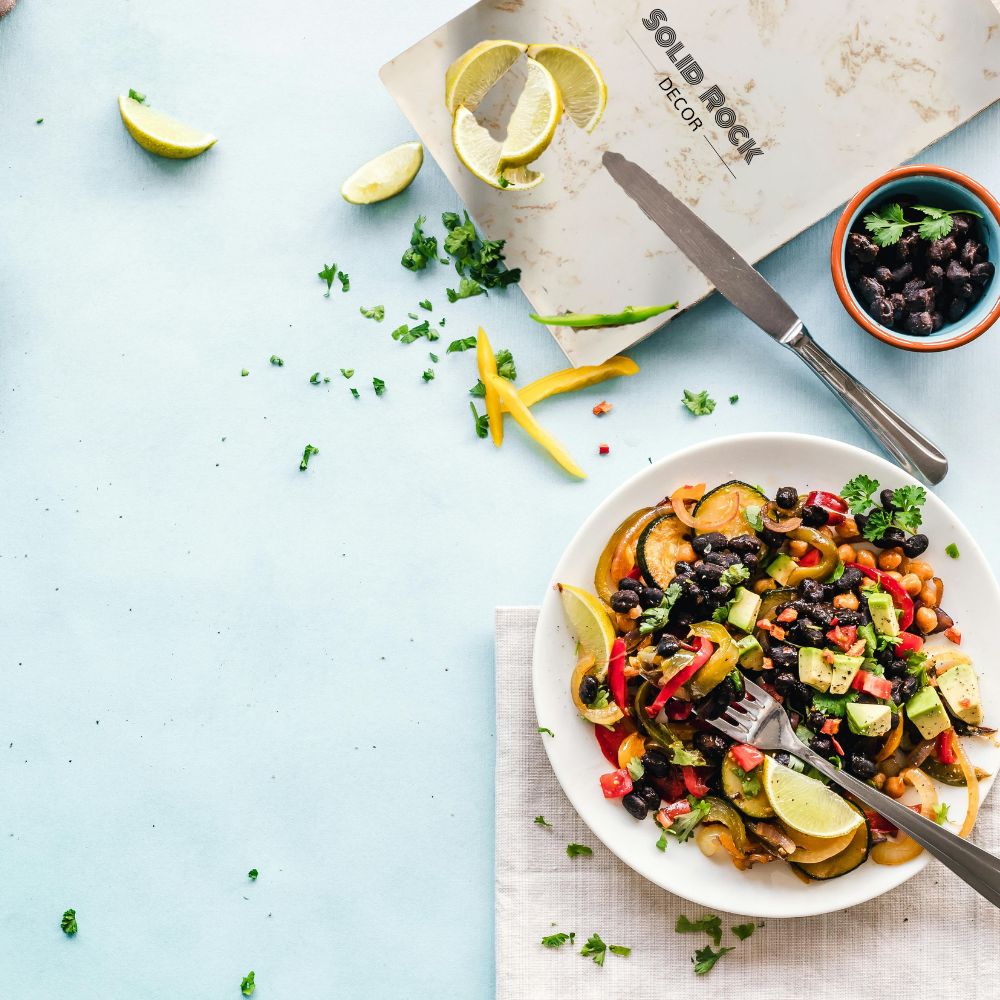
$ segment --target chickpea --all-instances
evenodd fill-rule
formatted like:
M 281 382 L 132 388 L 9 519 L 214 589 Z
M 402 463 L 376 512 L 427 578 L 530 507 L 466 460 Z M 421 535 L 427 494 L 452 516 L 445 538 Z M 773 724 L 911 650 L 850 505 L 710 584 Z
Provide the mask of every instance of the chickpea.
M 832 540 L 833 540 L 834 536 L 833 529 L 828 526 L 823 526 L 816 529 L 818 533 Z
M 772 578 L 765 578 L 756 582 L 753 587 L 755 593 L 762 594 L 769 590 L 776 588 L 777 584 Z
M 835 596 L 832 603 L 834 608 L 848 610 L 857 610 L 859 606 L 858 598 L 852 593 L 843 593 Z
M 838 556 L 842 562 L 847 563 L 855 562 L 857 553 L 853 546 L 846 543 L 839 546 L 838 550 Z
M 937 614 L 931 607 L 921 607 L 916 611 L 915 620 L 918 627 L 923 634 L 929 634 L 937 625 Z
M 859 534 L 855 520 L 853 518 L 847 517 L 836 529 L 838 535 L 844 539 L 856 538 Z
M 911 597 L 917 595 L 921 590 L 923 585 L 921 580 L 913 573 L 908 573 L 902 577 L 901 582 L 902 587 Z
M 678 548 L 678 561 L 688 562 L 692 563 L 696 561 L 698 557 L 689 543 L 685 543 Z
M 904 790 L 904 786 L 902 778 L 897 776 L 886 779 L 883 789 L 890 797 L 897 799 L 903 795 Z
M 936 607 L 939 599 L 937 590 L 932 581 L 928 581 L 923 586 L 920 592 L 920 599 L 924 605 L 931 608 Z
M 928 563 L 921 561 L 911 561 L 909 567 L 909 572 L 917 576 L 922 581 L 930 580 L 933 576 L 933 569 Z
M 875 774 L 874 780 L 875 784 L 878 789 L 882 788 L 886 780 L 886 776 L 880 772 Z
M 808 543 L 804 541 L 796 539 L 789 542 L 789 552 L 793 557 L 800 558 L 805 555 L 809 547 Z
M 902 580 L 902 574 L 895 571 L 889 571 L 886 575 L 899 582 Z
M 889 549 L 882 552 L 879 556 L 877 562 L 879 568 L 885 571 L 890 571 L 897 570 L 902 561 L 902 555 L 893 549 Z
M 871 552 L 866 550 L 858 550 L 856 559 L 855 561 L 860 565 L 871 568 L 875 568 L 876 563 L 875 558 Z

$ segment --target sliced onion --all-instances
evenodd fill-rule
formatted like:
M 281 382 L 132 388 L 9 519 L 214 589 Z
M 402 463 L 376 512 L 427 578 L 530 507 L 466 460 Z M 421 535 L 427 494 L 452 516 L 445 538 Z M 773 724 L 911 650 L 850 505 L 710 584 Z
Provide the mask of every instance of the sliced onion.
M 775 501 L 770 501 L 762 510 L 761 515 L 764 525 L 769 529 L 776 532 L 782 533 L 794 530 L 798 528 L 802 525 L 802 517 L 792 517 L 780 522 L 776 521 L 772 515 L 780 509 Z
M 676 490 L 667 498 L 667 502 L 675 497 L 684 500 L 692 500 L 697 501 L 701 500 L 704 495 L 706 488 L 706 484 L 702 483 L 695 486 L 685 486 Z
M 710 857 L 716 853 L 720 845 L 720 835 L 728 832 L 728 828 L 721 823 L 700 824 L 695 830 L 694 837 L 703 855 Z
M 708 520 L 692 516 L 685 507 L 685 498 L 678 495 L 684 490 L 677 490 L 670 498 L 671 505 L 676 516 L 686 525 L 701 531 L 714 531 L 726 525 L 736 517 L 740 508 L 740 496 L 738 490 L 731 495 L 728 509 L 724 509 L 717 518 Z
M 908 768 L 918 768 L 925 760 L 935 746 L 935 740 L 922 740 L 906 759 L 905 766 Z
M 978 816 L 979 802 L 979 792 L 978 781 L 966 752 L 956 734 L 952 740 L 952 745 L 955 750 L 964 776 L 967 784 L 968 794 L 968 810 L 964 823 L 958 835 L 964 838 L 968 836 Z
M 909 768 L 901 773 L 902 780 L 916 789 L 921 798 L 921 814 L 926 818 L 931 819 L 935 818 L 934 808 L 939 804 L 936 789 L 928 777 L 921 771 L 915 768 Z
M 903 836 L 899 841 L 887 840 L 876 845 L 871 852 L 872 860 L 881 865 L 897 865 L 912 860 L 924 850 L 918 843 L 908 836 Z M 901 778 L 916 789 L 921 798 L 921 814 L 927 818 L 934 820 L 934 806 L 938 805 L 937 793 L 932 783 L 923 772 L 912 767 L 902 772 Z

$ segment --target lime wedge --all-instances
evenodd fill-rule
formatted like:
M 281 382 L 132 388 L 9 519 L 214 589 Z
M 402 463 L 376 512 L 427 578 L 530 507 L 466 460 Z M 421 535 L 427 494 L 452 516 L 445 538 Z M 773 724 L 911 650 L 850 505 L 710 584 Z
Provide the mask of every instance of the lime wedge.
M 190 158 L 198 155 L 217 142 L 215 136 L 181 122 L 157 110 L 121 94 L 119 100 L 120 115 L 128 131 L 138 144 L 152 153 L 169 158 Z
M 528 74 L 525 86 L 510 117 L 507 129 L 507 135 L 502 145 L 500 164 L 503 168 L 524 166 L 536 160 L 550 144 L 563 109 L 559 90 L 551 73 L 541 64 L 528 58 Z
M 560 92 L 566 113 L 577 126 L 591 133 L 602 116 L 607 102 L 607 89 L 601 73 L 593 59 L 584 52 L 571 46 L 552 43 L 528 46 L 527 56 L 545 66 L 553 76 Z
M 775 762 L 771 757 L 765 756 L 763 764 L 764 791 L 777 817 L 787 826 L 808 836 L 823 839 L 841 837 L 854 830 L 864 821 L 864 817 L 851 807 L 845 799 L 819 781 Z
M 445 99 L 449 113 L 454 116 L 460 106 L 465 105 L 471 112 L 475 110 L 491 88 L 517 61 L 527 46 L 510 40 L 486 40 L 470 49 L 452 63 L 446 73 Z
M 615 638 L 615 631 L 607 614 L 596 597 L 581 589 L 569 585 L 559 584 L 558 586 L 564 609 L 583 653 L 592 655 L 594 659 L 594 673 L 601 679 L 605 674 Z
M 420 142 L 410 141 L 397 146 L 370 161 L 351 174 L 341 187 L 342 197 L 351 204 L 369 204 L 385 200 L 399 193 L 411 184 L 422 166 L 423 150 Z
M 500 163 L 503 147 L 476 119 L 465 106 L 458 108 L 453 124 L 453 143 L 460 160 L 473 174 L 486 183 L 498 189 L 524 190 L 537 186 L 544 178 L 544 174 L 532 171 L 525 166 L 509 167 L 500 172 Z

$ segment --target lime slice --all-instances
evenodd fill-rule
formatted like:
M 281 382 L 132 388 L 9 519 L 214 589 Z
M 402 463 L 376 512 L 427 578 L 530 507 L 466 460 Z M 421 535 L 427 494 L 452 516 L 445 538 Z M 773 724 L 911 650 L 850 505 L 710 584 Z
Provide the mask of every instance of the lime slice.
M 453 144 L 462 163 L 479 179 L 498 189 L 524 190 L 537 186 L 544 178 L 544 174 L 532 171 L 524 166 L 507 168 L 498 174 L 503 146 L 479 123 L 467 108 L 459 107 L 453 123 Z
M 568 585 L 558 584 L 563 606 L 580 646 L 581 652 L 594 656 L 594 673 L 602 678 L 606 672 L 611 651 L 615 638 L 615 631 L 607 614 L 596 597 L 581 589 Z
M 559 89 L 566 113 L 577 126 L 591 133 L 601 118 L 607 102 L 607 89 L 601 73 L 593 59 L 584 52 L 571 46 L 555 44 L 541 44 L 527 47 L 527 56 L 541 64 L 552 74 Z
M 507 136 L 502 145 L 500 167 L 514 167 L 527 165 L 537 159 L 550 144 L 563 109 L 559 90 L 551 73 L 538 62 L 529 59 L 527 81 L 508 122 Z
M 369 204 L 385 200 L 401 192 L 412 183 L 423 163 L 423 150 L 420 142 L 410 141 L 397 146 L 370 161 L 351 174 L 344 182 L 341 188 L 342 197 L 351 204 Z
M 157 110 L 123 95 L 119 95 L 120 114 L 127 129 L 135 141 L 150 152 L 164 157 L 180 159 L 197 156 L 218 141 L 215 136 L 187 125 Z
M 864 817 L 855 810 L 839 795 L 821 782 L 775 762 L 771 757 L 765 756 L 763 764 L 763 783 L 766 796 L 779 819 L 791 829 L 816 838 L 832 838 L 841 837 L 854 830 L 864 821 Z
M 526 49 L 526 45 L 508 40 L 488 40 L 480 43 L 455 60 L 446 72 L 446 85 L 445 98 L 449 113 L 454 115 L 462 104 L 471 111 L 475 110 L 491 88 L 515 63 Z

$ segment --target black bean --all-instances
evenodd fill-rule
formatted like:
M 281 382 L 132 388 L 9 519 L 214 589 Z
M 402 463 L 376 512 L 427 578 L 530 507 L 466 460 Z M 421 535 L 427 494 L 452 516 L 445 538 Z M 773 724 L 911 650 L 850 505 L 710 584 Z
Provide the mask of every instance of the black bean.
M 802 600 L 808 603 L 818 603 L 822 601 L 824 597 L 824 587 L 816 581 L 811 579 L 806 579 L 801 582 L 799 586 L 799 594 Z
M 955 240 L 949 235 L 944 238 L 931 242 L 927 248 L 926 253 L 927 259 L 935 263 L 941 263 L 953 257 L 958 250 Z
M 872 544 L 883 549 L 901 546 L 909 536 L 901 529 L 894 526 L 889 526 L 885 531 L 881 538 L 873 540 Z
M 827 720 L 827 716 L 822 712 L 812 708 L 806 715 L 806 726 L 818 734 Z
M 951 287 L 956 299 L 971 301 L 975 296 L 979 289 L 979 285 L 973 285 L 970 281 L 955 284 Z
M 799 619 L 790 625 L 786 632 L 786 637 L 788 641 L 800 646 L 815 647 L 822 647 L 825 643 L 825 633 L 806 619 Z
M 948 310 L 948 316 L 951 321 L 956 321 L 962 318 L 965 314 L 968 308 L 968 302 L 961 298 L 954 298 L 951 303 Z
M 648 814 L 649 808 L 645 799 L 633 791 L 625 795 L 622 799 L 623 808 L 632 816 L 638 820 L 644 820 Z
M 912 335 L 922 336 L 929 335 L 933 329 L 933 321 L 929 311 L 922 311 L 920 312 L 912 312 L 907 315 L 904 325 L 904 329 Z
M 956 260 L 952 259 L 949 263 L 945 271 L 945 277 L 947 281 L 954 285 L 969 281 L 970 275 L 970 271 Z
M 877 281 L 884 286 L 888 286 L 892 279 L 892 273 L 889 268 L 883 265 L 876 267 L 874 276 Z
M 654 812 L 659 809 L 661 798 L 660 793 L 651 782 L 641 781 L 633 785 L 633 791 L 645 801 L 650 811 Z
M 952 218 L 952 226 L 950 233 L 957 241 L 964 237 L 968 236 L 970 229 L 970 221 L 961 215 L 954 215 Z
M 579 688 L 579 695 L 581 702 L 585 705 L 590 705 L 598 695 L 599 685 L 596 677 L 590 674 L 586 674 L 581 681 Z
M 897 676 L 891 680 L 891 686 L 890 697 L 891 701 L 898 705 L 902 702 L 901 687 L 903 683 L 903 679 Z
M 902 262 L 912 259 L 917 256 L 920 246 L 919 237 L 914 233 L 908 233 L 899 240 L 896 244 L 896 255 L 898 260 Z
M 612 594 L 609 602 L 613 611 L 620 613 L 626 613 L 633 608 L 640 606 L 640 600 L 639 596 L 635 591 L 629 590 L 619 590 Z
M 809 704 L 811 700 L 811 689 L 792 674 L 786 673 L 777 675 L 774 686 L 786 699 L 793 699 L 804 704 Z
M 929 544 L 929 539 L 925 534 L 919 533 L 908 537 L 904 540 L 901 546 L 905 555 L 911 559 L 915 558 L 923 553 L 927 548 Z
M 886 511 L 895 512 L 900 509 L 893 501 L 893 495 L 894 491 L 891 488 L 881 489 L 879 496 L 879 503 Z
M 848 765 L 849 771 L 862 780 L 868 780 L 875 776 L 876 770 L 876 765 L 872 760 L 862 754 L 855 752 L 850 755 Z
M 771 548 L 779 548 L 787 539 L 783 533 L 773 531 L 765 527 L 758 533 L 761 540 Z
M 835 751 L 830 737 L 824 734 L 818 734 L 809 741 L 809 747 L 825 758 L 833 755 Z
M 664 591 L 659 588 L 652 587 L 648 588 L 644 588 L 639 592 L 640 604 L 643 609 L 647 609 L 659 607 L 664 597 Z
M 910 295 L 905 297 L 905 310 L 910 313 L 930 311 L 934 308 L 935 300 L 935 294 L 933 289 L 929 288 L 924 288 L 913 291 Z
M 983 286 L 979 284 L 970 284 L 970 293 L 964 298 L 968 302 L 970 309 L 973 304 L 979 301 L 983 294 Z
M 744 534 L 735 537 L 729 541 L 728 547 L 731 551 L 742 555 L 759 553 L 761 546 L 760 540 L 754 536 L 748 534 Z
M 882 297 L 876 297 L 868 306 L 870 314 L 881 323 L 888 325 L 892 322 L 894 314 L 894 305 L 888 298 Z
M 791 510 L 798 504 L 798 491 L 795 487 L 786 486 L 778 489 L 776 496 L 776 500 L 777 506 L 784 510 Z
M 772 645 L 770 651 L 770 657 L 775 668 L 784 671 L 789 671 L 797 669 L 798 659 L 798 652 L 795 648 L 785 645 Z
M 680 644 L 678 639 L 671 635 L 664 635 L 657 646 L 655 654 L 663 659 L 668 659 L 677 653 L 680 648 Z
M 700 603 L 704 598 L 703 592 L 693 576 L 681 578 L 680 583 L 682 594 L 689 602 Z
M 829 514 L 826 509 L 818 505 L 807 505 L 803 508 L 801 516 L 803 525 L 809 527 L 818 527 L 826 525 L 829 519 Z
M 710 597 L 715 600 L 721 603 L 728 601 L 732 588 L 728 585 L 720 583 L 720 584 L 714 587 L 710 591 Z
M 621 579 L 618 583 L 618 590 L 629 590 L 638 593 L 643 589 L 642 582 L 633 578 L 628 577 Z
M 695 733 L 693 740 L 694 747 L 709 761 L 715 763 L 720 762 L 728 751 L 731 741 L 720 733 L 711 731 L 700 731 Z
M 727 559 L 733 555 L 732 553 L 719 552 L 712 550 L 703 557 L 703 562 L 708 563 L 713 563 L 724 568 L 729 565 Z
M 902 294 L 907 298 L 916 291 L 924 288 L 927 284 L 923 279 L 917 278 L 906 282 L 902 290 Z
M 678 561 L 675 565 L 675 575 L 680 577 L 693 575 L 694 571 L 693 565 L 691 563 L 684 561 Z
M 837 614 L 838 624 L 843 627 L 860 626 L 865 624 L 864 615 L 859 611 L 847 609 L 838 609 Z
M 970 269 L 979 261 L 983 259 L 980 255 L 980 244 L 972 240 L 968 240 L 962 247 L 959 256 L 963 264 Z
M 861 275 L 863 265 L 855 258 L 849 258 L 846 265 L 846 269 L 849 280 L 853 282 Z
M 833 627 L 833 622 L 834 618 L 841 620 L 842 612 L 824 604 L 807 605 L 809 609 L 807 613 L 808 617 L 818 626 L 822 629 L 827 630 Z
M 703 562 L 700 566 L 696 563 L 695 566 L 696 573 L 700 580 L 709 581 L 712 586 L 720 579 L 724 571 L 724 568 L 714 563 Z
M 753 571 L 759 566 L 759 558 L 757 554 L 751 552 L 742 554 L 741 561 L 747 569 Z
M 698 535 L 693 538 L 690 543 L 697 556 L 702 557 L 711 550 L 711 543 L 709 535 Z
M 996 268 L 992 262 L 986 261 L 986 262 L 977 263 L 972 266 L 970 273 L 970 280 L 983 284 L 989 281 L 993 275 Z
M 657 748 L 652 748 L 644 753 L 641 757 L 641 761 L 646 775 L 652 778 L 660 778 L 668 776 L 673 766 L 665 753 Z
M 671 617 L 673 623 L 677 626 L 688 626 L 695 621 L 695 615 L 689 610 L 683 609 L 679 611 L 675 610 Z M 699 614 L 699 618 L 704 617 Z
M 937 332 L 942 328 L 945 322 L 943 314 L 939 311 L 936 310 L 931 312 L 932 328 L 932 332 Z
M 878 247 L 867 237 L 862 234 L 853 232 L 848 235 L 846 246 L 846 253 L 851 256 L 857 257 L 859 261 L 865 262 L 874 261 L 878 253 Z
M 903 680 L 900 692 L 902 700 L 908 700 L 915 694 L 919 684 L 918 677 L 911 675 Z
M 728 540 L 725 535 L 719 532 L 710 532 L 700 536 L 697 536 L 695 540 L 701 539 L 703 543 L 710 547 L 705 551 L 717 551 L 726 548 L 728 544 Z M 699 552 L 699 548 L 692 543 L 696 552 Z
M 933 265 L 926 271 L 926 281 L 928 286 L 938 292 L 942 289 L 945 273 L 944 269 L 938 265 Z
M 893 314 L 892 323 L 895 324 L 901 321 L 905 313 L 906 302 L 904 297 L 900 292 L 895 292 L 888 296 L 887 300 L 891 305 L 893 309 Z
M 773 760 L 777 763 L 787 767 L 790 765 L 791 759 L 791 755 L 785 751 L 779 751 L 773 754 Z

